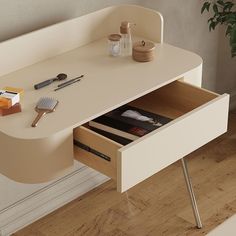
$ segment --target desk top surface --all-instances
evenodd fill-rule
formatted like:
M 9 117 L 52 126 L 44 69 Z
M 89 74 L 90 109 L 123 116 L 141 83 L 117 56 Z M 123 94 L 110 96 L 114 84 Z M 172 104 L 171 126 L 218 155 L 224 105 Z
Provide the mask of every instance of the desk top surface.
M 7 86 L 24 88 L 25 95 L 21 103 L 23 112 L 12 115 L 0 117 L 0 131 L 12 137 L 23 139 L 30 139 L 45 138 L 64 130 L 68 129 L 72 129 L 98 116 L 129 102 L 169 83 L 184 76 L 184 74 L 194 69 L 202 64 L 202 59 L 197 55 L 188 51 L 166 44 L 156 44 L 155 57 L 154 61 L 146 63 L 141 63 L 133 61 L 131 57 L 111 57 L 107 55 L 107 43 L 106 39 L 102 39 L 95 42 L 41 62 L 6 75 L 0 78 L 0 88 Z M 31 123 L 37 114 L 34 110 L 35 105 L 40 98 L 45 96 L 52 97 L 59 100 L 59 104 L 55 112 L 49 114 L 42 118 L 36 128 L 31 128 Z M 39 90 L 34 90 L 33 85 L 53 77 L 60 73 L 66 73 L 69 79 L 76 77 L 82 74 L 86 75 L 81 81 L 55 92 L 54 89 L 61 82 L 56 82 Z

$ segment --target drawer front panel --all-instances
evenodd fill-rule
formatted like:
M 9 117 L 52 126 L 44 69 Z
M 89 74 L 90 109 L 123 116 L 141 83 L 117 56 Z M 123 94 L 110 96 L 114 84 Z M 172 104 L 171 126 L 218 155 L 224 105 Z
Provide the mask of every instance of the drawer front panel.
M 119 192 L 123 192 L 164 168 L 195 150 L 227 131 L 228 116 L 229 96 L 230 95 L 224 94 L 180 117 L 166 125 L 136 141 L 118 150 L 117 165 L 117 189 Z

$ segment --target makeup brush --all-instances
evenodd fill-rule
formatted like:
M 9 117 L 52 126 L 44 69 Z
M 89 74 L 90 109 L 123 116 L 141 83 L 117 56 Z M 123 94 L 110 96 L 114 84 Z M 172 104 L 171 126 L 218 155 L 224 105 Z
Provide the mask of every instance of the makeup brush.
M 58 105 L 58 101 L 52 98 L 46 97 L 42 97 L 38 102 L 35 108 L 36 112 L 38 112 L 38 114 L 34 121 L 33 122 L 31 126 L 34 127 L 36 127 L 41 117 L 48 113 L 53 112 L 54 112 L 57 105 Z
M 59 86 L 55 89 L 53 90 L 55 91 L 59 90 L 70 85 L 80 81 L 81 79 L 80 78 L 84 77 L 84 75 L 80 75 L 82 76 L 79 76 L 73 79 L 69 80 L 68 81 L 58 85 Z
M 59 81 L 64 80 L 67 78 L 67 75 L 63 73 L 59 73 L 61 74 L 58 74 L 55 78 L 49 79 L 38 84 L 34 85 L 34 87 L 36 90 L 44 87 L 48 85 L 49 85 L 55 81 Z

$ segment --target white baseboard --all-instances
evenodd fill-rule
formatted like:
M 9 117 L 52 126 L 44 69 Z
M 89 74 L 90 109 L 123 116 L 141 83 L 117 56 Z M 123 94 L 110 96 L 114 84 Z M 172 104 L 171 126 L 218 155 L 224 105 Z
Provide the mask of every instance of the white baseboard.
M 236 109 L 236 91 L 235 91 L 231 93 L 230 96 L 230 110 Z
M 108 180 L 109 178 L 87 167 L 83 167 L 78 170 L 53 183 L 29 196 L 16 203 L 1 211 L 0 212 L 0 236 L 7 236 L 32 223 L 38 219 L 46 215 L 69 202 L 73 200 L 92 189 Z

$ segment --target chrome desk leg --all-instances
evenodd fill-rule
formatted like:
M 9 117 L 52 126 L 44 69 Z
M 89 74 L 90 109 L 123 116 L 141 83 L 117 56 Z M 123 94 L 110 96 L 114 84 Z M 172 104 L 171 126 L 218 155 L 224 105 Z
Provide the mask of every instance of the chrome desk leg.
M 198 209 L 195 197 L 193 190 L 193 189 L 189 175 L 188 171 L 187 164 L 184 158 L 181 159 L 183 171 L 187 187 L 190 196 L 191 202 L 191 203 L 194 215 L 196 224 L 198 229 L 202 228 L 202 225 Z

